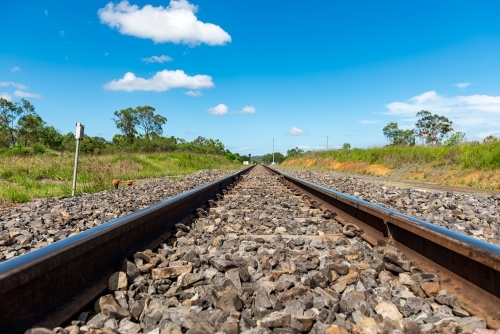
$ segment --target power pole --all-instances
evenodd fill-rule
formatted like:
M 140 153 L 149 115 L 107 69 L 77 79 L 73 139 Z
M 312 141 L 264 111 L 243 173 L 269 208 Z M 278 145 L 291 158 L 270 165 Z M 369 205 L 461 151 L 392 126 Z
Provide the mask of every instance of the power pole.
M 327 135 L 325 136 L 327 140 L 326 144 L 326 148 L 328 151 L 328 140 L 329 136 Z
M 274 137 L 273 139 L 273 146 L 272 161 L 273 166 L 275 164 L 274 159 Z

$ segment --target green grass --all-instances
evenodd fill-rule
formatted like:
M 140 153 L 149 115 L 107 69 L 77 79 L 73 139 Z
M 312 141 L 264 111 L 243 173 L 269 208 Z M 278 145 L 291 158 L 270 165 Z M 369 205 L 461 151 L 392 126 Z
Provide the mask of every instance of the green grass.
M 300 156 L 302 158 L 314 158 L 325 159 L 327 158 L 341 162 L 356 161 L 362 161 L 371 164 L 382 164 L 394 168 L 398 168 L 406 165 L 421 164 L 429 165 L 435 167 L 454 167 L 462 169 L 485 170 L 494 170 L 500 168 L 500 141 L 481 143 L 466 143 L 454 146 L 392 146 L 361 149 L 323 151 L 315 152 L 310 152 Z
M 77 193 L 91 193 L 113 188 L 112 179 L 122 180 L 152 178 L 183 175 L 203 169 L 232 169 L 241 168 L 240 164 L 231 162 L 223 156 L 186 153 L 161 153 L 149 154 L 133 153 L 125 154 L 115 155 L 85 155 L 80 157 L 77 189 Z M 25 202 L 36 197 L 47 197 L 69 196 L 71 192 L 74 158 L 72 154 L 65 153 L 58 156 L 51 154 L 25 155 L 0 155 L 0 202 Z

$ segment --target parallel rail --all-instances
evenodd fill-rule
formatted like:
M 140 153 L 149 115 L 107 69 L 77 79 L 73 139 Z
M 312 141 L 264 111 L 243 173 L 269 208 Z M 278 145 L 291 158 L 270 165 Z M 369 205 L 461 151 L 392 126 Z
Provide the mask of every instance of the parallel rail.
M 285 180 L 302 191 L 308 193 L 321 202 L 336 209 L 340 216 L 340 221 L 353 222 L 359 225 L 365 232 L 362 236 L 365 240 L 373 245 L 377 245 L 382 240 L 391 244 L 402 250 L 411 259 L 418 263 L 422 269 L 440 274 L 441 288 L 456 294 L 464 308 L 476 316 L 485 318 L 489 328 L 500 328 L 500 247 L 421 220 L 416 218 L 357 198 L 292 176 L 272 168 L 267 167 L 270 171 L 279 175 Z
M 132 256 L 136 251 L 157 246 L 171 235 L 169 231 L 175 224 L 185 219 L 195 210 L 233 183 L 243 174 L 247 173 L 251 167 L 211 183 L 192 190 L 126 216 L 113 220 L 102 225 L 0 264 L 0 333 L 22 333 L 27 329 L 34 326 L 53 328 L 66 322 L 83 308 L 106 290 L 109 277 L 119 268 L 124 257 Z
M 187 219 L 192 212 L 227 187 L 252 168 L 250 167 L 222 179 L 174 197 L 145 209 L 115 220 L 48 246 L 0 264 L 0 328 L 2 333 L 21 333 L 28 328 L 35 326 L 55 327 L 65 322 L 106 290 L 109 276 L 119 268 L 124 257 L 130 256 L 136 251 L 157 246 L 171 235 L 170 229 L 177 223 Z M 441 287 L 457 295 L 463 307 L 471 313 L 485 319 L 490 328 L 500 328 L 500 247 L 489 244 L 422 221 L 415 218 L 291 176 L 270 168 L 271 172 L 278 174 L 287 182 L 338 212 L 338 221 L 357 223 L 366 232 L 361 236 L 374 246 L 381 242 L 388 242 L 399 248 L 425 271 L 440 274 Z

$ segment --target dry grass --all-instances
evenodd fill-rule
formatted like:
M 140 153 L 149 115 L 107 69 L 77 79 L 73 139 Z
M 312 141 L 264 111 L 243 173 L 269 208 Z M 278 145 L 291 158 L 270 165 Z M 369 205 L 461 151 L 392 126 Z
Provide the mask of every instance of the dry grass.
M 187 153 L 159 153 L 151 154 L 129 153 L 131 154 L 107 155 L 84 155 L 80 157 L 77 189 L 77 193 L 91 193 L 112 188 L 112 179 L 118 179 L 122 180 L 152 178 L 191 173 L 201 169 L 235 169 L 242 166 L 228 161 L 224 156 Z M 0 202 L 24 202 L 36 197 L 50 197 L 69 196 L 71 192 L 71 185 L 73 172 L 74 156 L 66 153 L 58 156 L 50 155 L 6 156 L 0 156 Z

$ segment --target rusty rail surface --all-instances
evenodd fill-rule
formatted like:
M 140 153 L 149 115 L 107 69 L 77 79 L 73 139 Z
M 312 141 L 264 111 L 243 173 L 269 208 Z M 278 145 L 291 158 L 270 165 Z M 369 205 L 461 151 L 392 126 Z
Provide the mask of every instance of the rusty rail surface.
M 382 241 L 391 244 L 400 249 L 412 260 L 419 264 L 421 268 L 429 272 L 438 273 L 441 281 L 441 287 L 457 295 L 463 307 L 472 314 L 485 319 L 487 324 L 491 328 L 500 328 L 500 247 L 418 219 L 413 217 L 310 182 L 292 176 L 272 168 L 266 167 L 272 172 L 282 177 L 285 181 L 335 210 L 339 215 L 339 222 L 344 223 L 354 222 L 366 232 L 361 237 L 374 246 Z
M 155 247 L 171 235 L 169 229 L 179 222 L 187 218 L 192 212 L 239 179 L 241 175 L 246 174 L 253 166 L 214 182 L 181 194 L 129 215 L 113 220 L 102 225 L 0 264 L 0 333 L 22 333 L 30 327 L 39 326 L 53 328 L 64 323 L 106 290 L 109 277 L 119 268 L 123 259 L 145 248 Z

